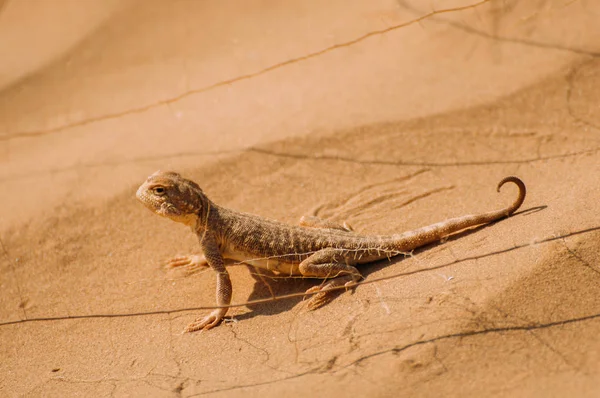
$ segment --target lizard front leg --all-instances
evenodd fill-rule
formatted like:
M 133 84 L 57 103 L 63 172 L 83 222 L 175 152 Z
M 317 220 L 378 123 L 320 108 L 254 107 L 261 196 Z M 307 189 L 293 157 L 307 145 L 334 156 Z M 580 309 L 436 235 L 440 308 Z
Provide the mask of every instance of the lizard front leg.
M 335 229 L 340 230 L 346 232 L 354 232 L 353 228 L 346 221 L 341 225 L 335 222 L 327 220 L 314 216 L 302 216 L 299 221 L 299 225 L 305 227 L 309 228 L 330 229 Z
M 303 261 L 299 265 L 299 269 L 303 276 L 326 279 L 332 279 L 321 286 L 316 286 L 307 290 L 306 293 L 320 292 L 311 297 L 308 301 L 308 308 L 311 310 L 317 309 L 330 301 L 332 292 L 324 291 L 339 286 L 348 286 L 363 278 L 357 268 L 352 265 L 356 263 L 354 259 L 348 255 L 347 250 L 342 249 L 326 248 L 315 253 Z
M 223 259 L 216 240 L 214 236 L 211 232 L 207 231 L 202 237 L 200 242 L 204 255 L 209 266 L 216 274 L 217 279 L 216 290 L 216 302 L 218 306 L 226 306 L 230 304 L 232 296 L 232 287 L 230 277 L 225 267 Z M 211 312 L 208 316 L 196 320 L 186 327 L 185 332 L 192 332 L 202 329 L 207 330 L 217 325 L 221 322 L 229 308 L 217 308 Z

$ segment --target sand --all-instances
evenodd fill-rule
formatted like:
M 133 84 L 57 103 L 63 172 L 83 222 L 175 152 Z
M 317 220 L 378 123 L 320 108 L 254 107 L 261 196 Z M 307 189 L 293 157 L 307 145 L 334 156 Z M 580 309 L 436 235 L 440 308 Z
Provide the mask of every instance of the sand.
M 598 396 L 600 369 L 600 222 L 599 215 L 600 179 L 600 5 L 591 0 L 405 1 L 128 1 L 82 2 L 67 0 L 17 2 L 0 0 L 0 178 L 3 188 L 0 197 L 0 390 L 3 396 L 296 396 Z M 185 227 L 154 216 L 134 199 L 136 188 L 156 169 L 179 171 L 198 182 L 213 200 L 222 205 L 291 223 L 312 212 L 368 233 L 400 232 L 464 214 L 488 211 L 509 204 L 517 192 L 512 186 L 495 191 L 498 180 L 512 174 L 525 180 L 529 192 L 521 211 L 508 219 L 415 252 L 410 256 L 362 268 L 367 283 L 311 313 L 300 298 L 230 309 L 233 319 L 210 331 L 181 335 L 183 328 L 214 304 L 215 279 L 210 271 L 187 276 L 162 269 L 165 259 L 199 250 L 196 239 Z M 271 296 L 268 288 L 244 266 L 231 267 L 235 304 Z M 318 281 L 279 278 L 270 283 L 276 295 L 302 292 Z

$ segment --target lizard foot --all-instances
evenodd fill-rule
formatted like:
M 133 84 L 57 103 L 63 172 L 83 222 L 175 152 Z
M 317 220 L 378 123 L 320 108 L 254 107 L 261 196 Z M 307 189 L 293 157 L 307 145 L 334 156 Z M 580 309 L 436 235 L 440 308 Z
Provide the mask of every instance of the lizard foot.
M 315 310 L 329 303 L 340 290 L 327 291 L 330 289 L 341 286 L 345 286 L 347 288 L 352 286 L 356 283 L 354 279 L 351 275 L 347 275 L 336 278 L 321 286 L 315 286 L 306 290 L 306 294 L 316 293 L 308 300 L 307 304 L 308 310 Z
M 313 295 L 307 302 L 307 306 L 308 310 L 315 310 L 323 306 L 332 300 L 333 298 L 332 296 L 333 292 L 320 292 Z M 307 294 L 317 292 L 321 290 L 320 285 L 315 287 L 311 288 L 306 291 Z
M 200 318 L 191 323 L 184 329 L 184 333 L 193 332 L 199 330 L 208 330 L 218 325 L 222 321 L 224 316 L 226 312 L 226 309 L 219 308 L 210 313 L 209 315 L 203 318 Z
M 203 268 L 208 266 L 207 260 L 205 259 L 204 255 L 190 255 L 186 256 L 181 256 L 170 259 L 166 264 L 166 268 L 173 269 L 180 269 L 184 271 L 186 275 L 190 275 L 197 272 Z

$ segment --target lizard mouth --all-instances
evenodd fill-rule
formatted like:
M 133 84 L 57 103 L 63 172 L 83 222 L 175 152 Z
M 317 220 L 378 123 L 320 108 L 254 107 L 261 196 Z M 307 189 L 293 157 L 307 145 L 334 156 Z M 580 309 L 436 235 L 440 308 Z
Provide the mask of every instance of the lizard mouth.
M 139 187 L 136 193 L 136 198 L 146 207 L 152 211 L 162 216 L 166 216 L 165 210 L 165 203 L 162 203 L 155 198 L 147 192 L 146 187 L 143 185 Z
M 177 218 L 183 214 L 174 206 L 168 203 L 164 202 L 162 203 L 156 203 L 157 208 L 155 211 L 159 214 L 165 217 L 173 218 Z

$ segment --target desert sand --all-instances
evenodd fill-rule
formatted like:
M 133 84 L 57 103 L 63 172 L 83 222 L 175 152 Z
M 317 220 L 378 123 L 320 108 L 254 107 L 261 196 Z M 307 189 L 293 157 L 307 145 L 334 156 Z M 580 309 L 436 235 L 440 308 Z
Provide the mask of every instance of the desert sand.
M 594 397 L 600 395 L 600 43 L 600 3 L 591 0 L 283 1 L 149 1 L 4 0 L 0 2 L 0 244 L 0 391 L 2 396 L 247 396 L 409 396 Z M 215 277 L 209 270 L 190 275 L 164 270 L 163 263 L 175 255 L 199 252 L 196 238 L 187 228 L 153 215 L 134 199 L 137 187 L 155 170 L 177 170 L 200 184 L 210 198 L 221 205 L 294 224 L 305 213 L 349 224 L 362 233 L 398 233 L 456 216 L 501 208 L 512 202 L 517 190 L 508 184 L 497 194 L 496 183 L 508 174 L 524 179 L 529 192 L 522 209 L 510 218 L 392 260 L 362 267 L 366 283 L 341 295 L 318 311 L 308 311 L 301 297 L 253 305 L 243 303 L 272 295 L 264 283 L 244 266 L 230 266 L 236 306 L 225 323 L 209 331 L 181 334 L 184 327 L 214 306 Z M 300 293 L 320 281 L 278 278 L 268 282 L 275 295 Z

